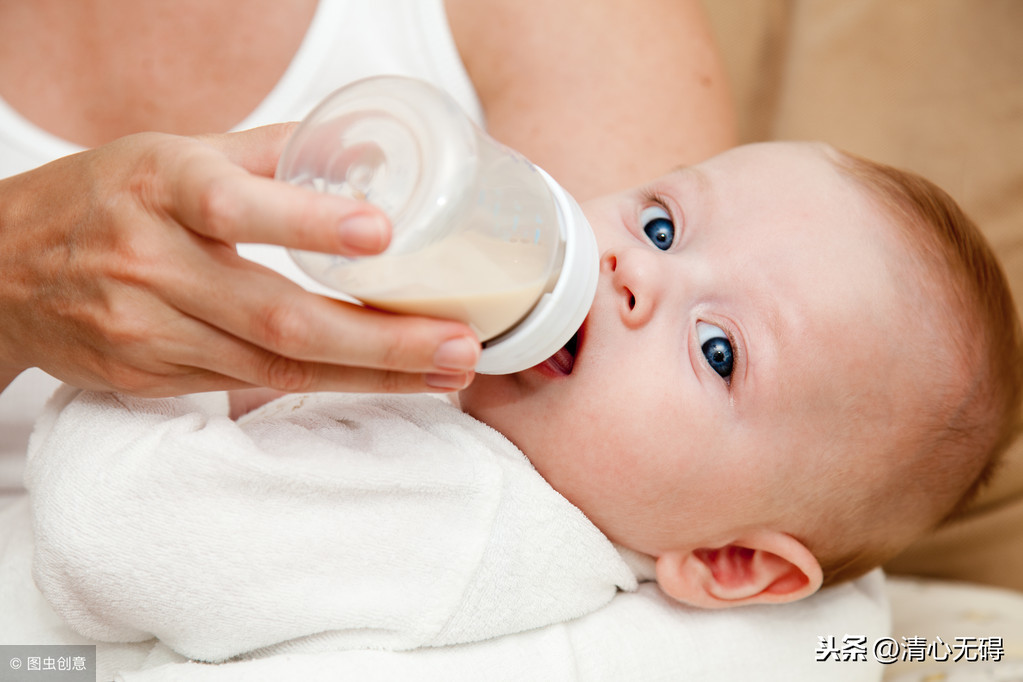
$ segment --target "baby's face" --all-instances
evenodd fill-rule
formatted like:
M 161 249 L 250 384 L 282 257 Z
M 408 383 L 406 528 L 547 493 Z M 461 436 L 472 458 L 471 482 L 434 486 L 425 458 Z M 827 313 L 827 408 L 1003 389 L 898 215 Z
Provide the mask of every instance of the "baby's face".
M 786 521 L 798 487 L 813 487 L 822 460 L 840 434 L 882 438 L 884 418 L 848 421 L 856 395 L 873 394 L 872 411 L 898 410 L 891 388 L 907 377 L 898 360 L 900 325 L 889 253 L 898 249 L 891 224 L 859 188 L 838 173 L 822 148 L 813 144 L 774 144 L 740 147 L 692 168 L 677 171 L 637 190 L 590 202 L 585 208 L 601 249 L 601 267 L 596 299 L 580 333 L 573 364 L 565 354 L 529 370 L 509 376 L 478 376 L 460 398 L 464 410 L 500 431 L 524 451 L 541 474 L 613 540 L 653 556 L 684 543 L 697 547 L 728 543 L 737 531 Z

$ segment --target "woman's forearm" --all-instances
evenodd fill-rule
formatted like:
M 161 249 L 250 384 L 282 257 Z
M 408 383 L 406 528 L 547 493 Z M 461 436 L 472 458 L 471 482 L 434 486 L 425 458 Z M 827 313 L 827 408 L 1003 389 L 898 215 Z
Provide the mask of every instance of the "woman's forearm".
M 639 0 L 627 3 L 608 0 L 447 0 L 452 30 L 483 105 L 490 133 L 543 167 L 580 200 L 639 184 L 676 166 L 695 162 L 736 144 L 737 136 L 735 114 L 723 64 L 699 0 Z

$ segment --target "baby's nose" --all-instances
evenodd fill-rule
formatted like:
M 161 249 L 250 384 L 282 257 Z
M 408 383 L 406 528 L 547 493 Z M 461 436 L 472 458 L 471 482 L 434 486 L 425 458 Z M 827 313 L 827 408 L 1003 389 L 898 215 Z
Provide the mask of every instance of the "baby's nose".
M 655 311 L 660 290 L 660 285 L 657 264 L 641 249 L 630 248 L 617 250 L 610 250 L 601 255 L 601 274 L 609 277 L 617 299 L 617 308 L 623 323 L 630 328 L 640 327 L 648 322 Z

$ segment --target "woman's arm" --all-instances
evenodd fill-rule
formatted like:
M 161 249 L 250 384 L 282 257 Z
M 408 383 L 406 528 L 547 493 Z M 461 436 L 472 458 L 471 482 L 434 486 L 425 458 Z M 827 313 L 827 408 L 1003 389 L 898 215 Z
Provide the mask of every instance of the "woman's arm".
M 680 164 L 698 161 L 737 143 L 735 116 L 723 66 L 699 0 L 447 0 L 449 18 L 458 47 L 483 104 L 490 133 L 544 168 L 580 200 L 637 185 Z

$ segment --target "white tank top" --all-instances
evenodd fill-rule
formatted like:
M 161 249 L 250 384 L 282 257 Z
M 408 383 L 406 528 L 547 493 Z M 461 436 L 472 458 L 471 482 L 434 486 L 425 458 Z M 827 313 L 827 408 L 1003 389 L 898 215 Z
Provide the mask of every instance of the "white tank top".
M 321 0 L 306 35 L 285 74 L 269 94 L 234 130 L 303 118 L 309 110 L 339 86 L 364 77 L 386 73 L 410 76 L 429 81 L 449 92 L 478 124 L 483 125 L 482 109 L 449 30 L 443 0 Z M 0 396 L 0 496 L 20 491 L 25 449 L 33 421 L 58 382 L 36 368 L 22 373 Z M 0 99 L 0 177 L 5 177 L 40 166 L 56 158 L 79 151 L 83 148 L 53 135 L 33 125 Z

